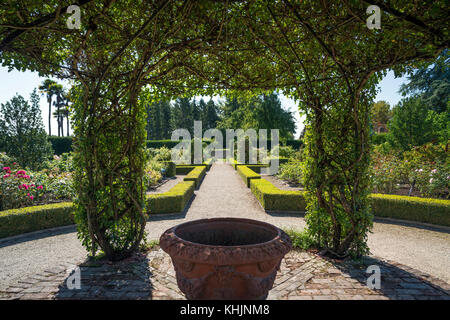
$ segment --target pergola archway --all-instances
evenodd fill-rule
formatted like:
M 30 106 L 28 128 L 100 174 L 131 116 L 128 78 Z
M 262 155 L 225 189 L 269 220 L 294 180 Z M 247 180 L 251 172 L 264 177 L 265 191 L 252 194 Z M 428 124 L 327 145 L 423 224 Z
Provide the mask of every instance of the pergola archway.
M 81 12 L 81 29 L 69 29 L 66 22 L 70 15 L 65 13 L 70 4 L 62 5 L 57 1 L 32 1 L 15 5 L 1 4 L 0 45 L 2 63 L 14 68 L 36 70 L 43 74 L 72 79 L 78 84 L 74 93 L 73 118 L 75 141 L 76 183 L 78 192 L 76 217 L 81 241 L 94 255 L 99 246 L 110 259 L 121 259 L 137 249 L 144 233 L 145 217 L 142 183 L 144 160 L 144 112 L 139 100 L 141 89 L 149 84 L 156 100 L 182 95 L 193 95 L 240 91 L 255 93 L 277 89 L 298 101 L 307 121 L 306 178 L 308 193 L 308 225 L 318 242 L 336 256 L 367 253 L 366 238 L 371 222 L 367 196 L 369 185 L 368 167 L 369 163 L 368 114 L 370 103 L 375 93 L 375 86 L 383 71 L 392 67 L 398 72 L 405 71 L 412 64 L 432 58 L 449 45 L 445 1 L 420 2 L 410 6 L 409 1 L 280 1 L 276 2 L 260 1 L 94 1 L 84 0 L 78 2 Z M 369 29 L 366 24 L 368 5 L 378 5 L 382 10 L 381 29 Z

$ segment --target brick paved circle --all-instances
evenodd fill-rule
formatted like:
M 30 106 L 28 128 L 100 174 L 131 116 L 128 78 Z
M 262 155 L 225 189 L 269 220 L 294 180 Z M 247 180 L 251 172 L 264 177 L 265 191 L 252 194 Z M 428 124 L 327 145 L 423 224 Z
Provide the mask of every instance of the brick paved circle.
M 417 300 L 429 299 L 450 300 L 449 285 L 420 272 L 392 262 L 369 258 L 357 263 L 352 261 L 340 262 L 331 261 L 313 253 L 301 251 L 292 251 L 285 256 L 273 287 L 267 299 L 300 300 L 315 300 L 319 299 L 346 300 L 400 299 Z M 75 266 L 60 265 L 23 280 L 0 293 L 1 299 L 150 299 L 154 300 L 167 299 L 186 299 L 177 286 L 174 270 L 169 256 L 160 249 L 156 247 L 147 254 L 138 254 L 121 262 L 113 263 L 102 261 L 83 262 Z M 380 265 L 381 273 L 381 289 L 368 289 L 366 282 L 368 275 L 366 271 L 368 265 Z M 80 288 L 69 289 L 67 284 L 74 273 L 74 267 L 80 267 Z

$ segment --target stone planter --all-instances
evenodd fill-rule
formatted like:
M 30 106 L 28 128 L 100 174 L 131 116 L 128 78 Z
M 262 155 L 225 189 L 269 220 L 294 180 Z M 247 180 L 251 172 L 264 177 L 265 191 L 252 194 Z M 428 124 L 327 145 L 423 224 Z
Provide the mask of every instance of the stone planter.
M 286 253 L 291 250 L 292 244 L 288 235 L 280 229 L 267 223 L 248 219 L 226 218 L 215 218 L 192 221 L 178 225 L 169 229 L 162 234 L 160 241 L 161 248 L 170 255 L 175 269 L 178 286 L 188 299 L 265 299 L 273 284 L 282 259 Z

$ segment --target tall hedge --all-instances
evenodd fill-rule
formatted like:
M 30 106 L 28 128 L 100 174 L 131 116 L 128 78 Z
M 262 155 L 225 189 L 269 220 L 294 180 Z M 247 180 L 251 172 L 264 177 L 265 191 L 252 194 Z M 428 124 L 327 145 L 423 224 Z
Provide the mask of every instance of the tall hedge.
M 69 136 L 70 137 L 68 137 L 49 136 L 48 139 L 51 144 L 54 151 L 54 154 L 59 155 L 63 153 L 71 152 L 73 150 L 72 148 L 72 144 L 73 138 Z

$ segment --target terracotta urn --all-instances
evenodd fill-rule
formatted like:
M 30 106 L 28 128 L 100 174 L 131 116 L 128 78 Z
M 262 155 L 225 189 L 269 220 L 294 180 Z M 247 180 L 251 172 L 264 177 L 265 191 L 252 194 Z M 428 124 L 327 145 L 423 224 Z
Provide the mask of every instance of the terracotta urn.
M 170 255 L 175 269 L 178 286 L 188 299 L 265 299 L 273 284 L 282 259 L 292 248 L 292 242 L 288 235 L 280 229 L 270 224 L 248 219 L 226 218 L 214 218 L 187 222 L 173 227 L 164 232 L 160 239 L 160 247 Z

